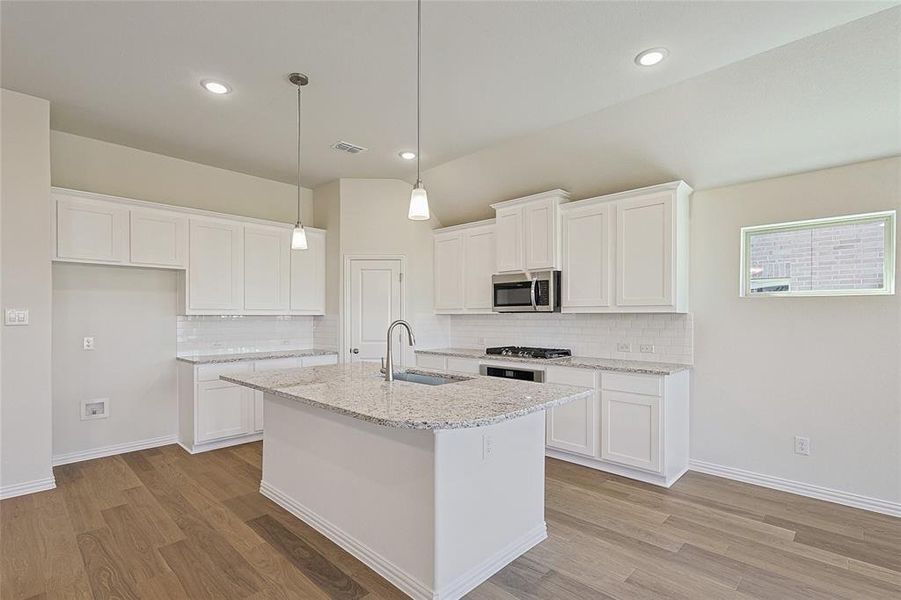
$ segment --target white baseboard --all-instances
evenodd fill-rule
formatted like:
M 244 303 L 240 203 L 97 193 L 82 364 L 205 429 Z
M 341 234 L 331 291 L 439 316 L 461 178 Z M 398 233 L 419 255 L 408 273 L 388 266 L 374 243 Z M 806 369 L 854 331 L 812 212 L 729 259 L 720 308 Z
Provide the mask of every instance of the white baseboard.
M 118 444 L 87 450 L 55 455 L 52 458 L 52 465 L 57 466 L 99 458 L 172 444 L 177 442 L 177 435 L 173 434 L 171 435 L 163 436 L 136 441 Z
M 484 563 L 464 574 L 435 594 L 434 598 L 442 600 L 457 600 L 463 597 L 520 556 L 547 538 L 547 526 L 543 521 L 540 525 L 521 538 L 515 541 L 494 555 Z
M 260 493 L 312 527 L 369 567 L 403 592 L 415 600 L 458 600 L 498 571 L 547 537 L 547 530 L 545 522 L 497 553 L 482 564 L 471 570 L 440 590 L 434 590 L 380 555 L 364 544 L 263 480 L 260 487 Z
M 0 500 L 53 489 L 56 487 L 55 479 L 52 475 L 47 478 L 9 485 L 0 487 Z
M 226 439 L 189 446 L 180 441 L 175 442 L 190 454 L 196 454 L 204 452 L 237 445 L 259 441 L 263 439 L 263 434 L 259 433 L 250 435 Z
M 691 470 L 760 486 L 812 498 L 897 517 L 901 517 L 901 502 L 894 502 L 870 497 L 854 493 L 833 489 L 745 470 L 693 459 L 689 462 Z

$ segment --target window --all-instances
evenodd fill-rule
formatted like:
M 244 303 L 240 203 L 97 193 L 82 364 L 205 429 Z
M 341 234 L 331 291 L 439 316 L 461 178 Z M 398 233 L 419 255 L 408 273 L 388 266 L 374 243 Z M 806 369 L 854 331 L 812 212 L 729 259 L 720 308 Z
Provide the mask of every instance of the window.
M 742 263 L 741 296 L 814 296 L 894 294 L 895 211 L 873 213 L 742 228 Z

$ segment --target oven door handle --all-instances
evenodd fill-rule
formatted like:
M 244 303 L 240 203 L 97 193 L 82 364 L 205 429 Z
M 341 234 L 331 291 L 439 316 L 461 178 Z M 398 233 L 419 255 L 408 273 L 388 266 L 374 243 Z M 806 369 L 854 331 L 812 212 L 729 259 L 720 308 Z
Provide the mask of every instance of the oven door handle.
M 530 298 L 532 307 L 534 311 L 538 311 L 536 296 L 536 290 L 538 281 L 537 277 L 533 277 L 531 281 L 530 294 Z

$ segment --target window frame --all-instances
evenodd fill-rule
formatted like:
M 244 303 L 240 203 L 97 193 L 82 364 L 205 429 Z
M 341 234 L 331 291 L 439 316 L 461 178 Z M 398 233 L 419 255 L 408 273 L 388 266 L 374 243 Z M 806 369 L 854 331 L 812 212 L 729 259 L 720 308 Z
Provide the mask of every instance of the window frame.
M 894 295 L 895 291 L 896 216 L 896 209 L 869 213 L 854 214 L 762 225 L 741 227 L 740 267 L 740 297 L 746 298 L 767 297 L 822 297 L 845 296 L 873 296 Z M 883 287 L 879 289 L 798 290 L 794 291 L 762 292 L 751 293 L 750 260 L 750 236 L 762 232 L 773 233 L 802 230 L 811 228 L 872 222 L 885 221 L 883 280 Z

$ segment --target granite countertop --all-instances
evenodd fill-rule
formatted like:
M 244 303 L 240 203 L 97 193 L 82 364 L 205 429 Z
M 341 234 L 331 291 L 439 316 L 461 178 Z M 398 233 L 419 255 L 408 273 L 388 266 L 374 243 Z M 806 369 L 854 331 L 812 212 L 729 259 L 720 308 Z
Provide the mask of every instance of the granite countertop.
M 483 360 L 510 362 L 520 362 L 532 364 L 611 371 L 637 374 L 668 375 L 691 368 L 691 365 L 633 360 L 626 360 L 575 356 L 553 359 L 539 359 L 489 355 L 480 349 L 452 348 L 415 350 L 416 353 Z
M 269 359 L 297 357 L 319 356 L 326 355 L 337 355 L 337 351 L 318 349 L 297 349 L 293 350 L 258 351 L 250 352 L 208 354 L 192 354 L 180 355 L 176 357 L 177 360 L 194 364 L 204 364 L 262 360 Z
M 294 369 L 278 370 L 253 374 L 221 376 L 222 380 L 387 427 L 414 429 L 449 429 L 485 426 L 528 414 L 588 396 L 594 392 L 587 388 L 554 384 L 545 384 L 489 377 L 458 377 L 459 381 L 436 386 L 400 381 L 386 382 L 375 363 L 349 363 Z

